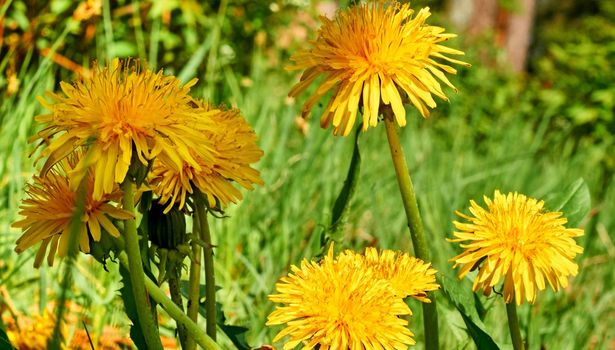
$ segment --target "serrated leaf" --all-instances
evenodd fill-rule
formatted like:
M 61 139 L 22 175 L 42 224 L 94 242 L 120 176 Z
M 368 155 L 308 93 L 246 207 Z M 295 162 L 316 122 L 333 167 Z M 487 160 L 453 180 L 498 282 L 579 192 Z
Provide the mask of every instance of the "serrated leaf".
M 220 328 L 237 348 L 239 350 L 249 350 L 253 348 L 247 343 L 246 334 L 249 329 L 245 327 L 226 324 L 226 319 L 220 303 L 216 303 L 216 307 L 217 311 L 216 316 L 217 318 L 216 323 Z M 202 304 L 198 311 L 205 317 L 205 310 Z
M 584 219 L 591 209 L 591 199 L 589 189 L 585 181 L 581 177 L 567 186 L 559 192 L 553 194 L 551 199 L 549 199 L 547 203 L 551 210 L 564 213 L 563 214 L 568 220 L 567 227 L 578 227 L 583 219 Z
M 347 175 L 342 188 L 333 206 L 332 213 L 331 224 L 329 228 L 324 234 L 321 244 L 322 250 L 326 249 L 326 245 L 331 241 L 338 241 L 341 239 L 340 235 L 342 230 L 343 224 L 348 212 L 351 199 L 354 193 L 359 176 L 361 159 L 358 140 L 362 128 L 360 125 L 355 132 L 354 145 L 353 151 Z
M 466 280 L 459 281 L 454 277 L 441 273 L 439 276 L 439 282 L 442 288 L 443 293 L 459 312 L 466 326 L 466 331 L 476 345 L 478 349 L 501 349 L 490 335 L 485 331 L 485 327 L 481 319 L 479 311 L 486 312 L 481 305 L 478 309 L 475 300 L 475 293 L 473 293 L 469 284 Z
M 474 293 L 472 292 L 470 284 L 465 280 L 459 280 L 455 277 L 443 273 L 439 273 L 439 283 L 441 286 L 444 294 L 455 307 L 459 309 L 459 311 L 474 320 L 480 321 L 479 314 L 475 306 L 474 297 Z
M 120 274 L 122 278 L 122 286 L 119 291 L 124 304 L 125 310 L 126 313 L 132 323 L 130 331 L 130 336 L 135 346 L 139 349 L 147 349 L 146 342 L 142 332 L 139 320 L 130 278 L 130 272 L 124 266 L 120 265 L 119 268 Z
M 238 350 L 249 350 L 253 348 L 247 343 L 246 334 L 250 328 L 226 324 L 226 319 L 220 303 L 216 302 L 216 323 Z M 186 298 L 188 298 L 188 291 L 189 283 L 186 281 L 180 281 L 181 289 L 181 294 Z M 199 307 L 199 314 L 206 319 L 206 315 L 205 302 L 200 302 Z M 201 296 L 205 295 L 205 284 L 201 284 L 200 286 Z M 216 292 L 222 288 L 216 285 Z
M 478 350 L 499 350 L 499 347 L 491 337 L 491 336 L 484 331 L 479 325 L 474 322 L 466 315 L 462 311 L 460 313 L 466 325 L 466 330 L 475 343 Z

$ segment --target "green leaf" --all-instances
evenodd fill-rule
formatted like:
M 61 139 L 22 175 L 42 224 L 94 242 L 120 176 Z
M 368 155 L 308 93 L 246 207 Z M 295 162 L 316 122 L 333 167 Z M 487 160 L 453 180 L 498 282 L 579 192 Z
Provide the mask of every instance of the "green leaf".
M 249 350 L 253 348 L 247 343 L 246 334 L 249 329 L 245 327 L 230 325 L 226 324 L 226 319 L 220 303 L 216 303 L 216 310 L 217 308 L 216 316 L 217 318 L 216 323 L 220 328 L 237 348 L 239 350 Z M 205 311 L 204 304 L 202 304 L 199 311 L 205 317 Z
M 462 312 L 460 310 L 460 313 L 466 325 L 466 330 L 475 343 L 478 349 L 484 349 L 495 350 L 500 349 L 496 342 L 492 339 L 490 335 L 485 332 L 481 327 L 470 318 Z
M 142 333 L 136 306 L 130 278 L 130 272 L 120 264 L 119 269 L 122 279 L 123 286 L 119 291 L 124 304 L 126 313 L 132 323 L 130 331 L 130 336 L 135 346 L 139 349 L 147 349 L 147 345 L 144 337 Z
M 441 273 L 439 273 L 439 283 L 445 296 L 453 304 L 460 314 L 466 326 L 466 331 L 476 345 L 478 349 L 501 349 L 490 335 L 485 331 L 485 327 L 481 319 L 480 311 L 483 317 L 486 312 L 483 308 L 482 304 L 477 305 L 475 301 L 475 297 L 467 280 L 457 280 L 457 278 Z
M 568 220 L 568 227 L 578 227 L 583 219 L 587 216 L 591 208 L 591 199 L 588 187 L 585 181 L 581 177 L 564 188 L 563 190 L 553 194 L 547 201 L 551 210 L 563 213 Z
M 247 343 L 246 334 L 250 328 L 226 324 L 226 318 L 222 309 L 222 305 L 216 301 L 216 323 L 231 341 L 238 350 L 249 350 L 253 348 Z M 181 289 L 181 293 L 183 297 L 188 298 L 188 291 L 189 283 L 186 281 L 180 281 Z M 199 314 L 205 318 L 207 318 L 204 298 L 200 299 L 204 301 L 199 303 Z M 200 295 L 205 296 L 205 284 L 200 284 Z M 216 286 L 216 291 L 222 289 L 218 286 Z
M 0 320 L 0 325 L 3 327 L 0 327 L 0 350 L 15 350 L 15 349 L 10 342 L 6 333 L 3 326 L 1 319 Z
M 362 128 L 360 125 L 356 130 L 355 134 L 353 151 L 348 171 L 348 173 L 343 186 L 333 206 L 331 224 L 329 228 L 325 231 L 321 241 L 321 247 L 323 252 L 330 241 L 340 241 L 343 224 L 349 210 L 349 206 L 352 196 L 355 191 L 360 172 L 360 167 L 361 159 L 358 140 Z

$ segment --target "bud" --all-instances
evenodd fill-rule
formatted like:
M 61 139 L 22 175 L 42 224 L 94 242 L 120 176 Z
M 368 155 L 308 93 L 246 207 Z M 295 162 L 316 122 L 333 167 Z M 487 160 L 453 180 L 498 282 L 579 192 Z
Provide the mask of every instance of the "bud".
M 148 235 L 151 242 L 159 248 L 168 249 L 176 249 L 179 245 L 187 242 L 185 216 L 175 205 L 166 215 L 164 212 L 166 206 L 161 204 L 156 200 L 152 202 L 152 203 L 147 216 L 148 224 Z

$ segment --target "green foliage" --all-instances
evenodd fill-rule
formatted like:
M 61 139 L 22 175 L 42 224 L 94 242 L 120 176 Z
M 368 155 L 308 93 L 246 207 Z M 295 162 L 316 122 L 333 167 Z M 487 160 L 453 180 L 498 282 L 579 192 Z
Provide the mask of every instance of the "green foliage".
M 474 297 L 471 287 L 467 280 L 460 281 L 446 273 L 441 273 L 438 280 L 444 294 L 448 300 L 457 310 L 460 314 L 466 326 L 466 331 L 476 345 L 478 349 L 500 349 L 496 342 L 494 341 L 483 323 L 478 311 L 483 308 L 479 300 Z
M 125 307 L 125 311 L 132 324 L 130 328 L 130 336 L 137 349 L 147 349 L 147 345 L 144 336 L 141 331 L 141 328 L 131 282 L 130 273 L 124 266 L 120 266 L 119 271 L 122 277 L 122 286 L 119 291 Z
M 347 175 L 342 188 L 333 206 L 331 221 L 331 226 L 323 234 L 321 238 L 321 254 L 324 254 L 329 244 L 333 242 L 341 243 L 341 232 L 347 215 L 350 208 L 350 202 L 355 191 L 360 174 L 361 159 L 359 145 L 359 137 L 362 125 L 359 125 L 355 131 L 354 146 L 352 153 Z
M 591 208 L 591 200 L 589 190 L 586 183 L 583 179 L 579 179 L 564 188 L 563 190 L 556 194 L 554 198 L 549 201 L 551 203 L 553 211 L 563 212 L 565 217 L 568 219 L 568 225 L 572 227 L 578 227 L 589 212 Z
M 217 295 L 223 308 L 221 325 L 233 324 L 222 340 L 227 348 L 269 343 L 278 330 L 265 327 L 266 318 L 274 306 L 267 298 L 279 277 L 287 273 L 289 265 L 319 254 L 319 233 L 328 228 L 342 210 L 344 218 L 338 232 L 347 246 L 360 249 L 367 245 L 412 251 L 382 125 L 361 135 L 361 171 L 352 173 L 356 141 L 332 136 L 330 130 L 321 130 L 313 119 L 304 135 L 293 122 L 307 94 L 294 101 L 285 97 L 298 75 L 283 70 L 289 55 L 315 34 L 317 10 L 305 1 L 105 1 L 101 13 L 75 26 L 68 26 L 78 1 L 5 1 L 4 43 L 0 50 L 0 217 L 0 282 L 12 295 L 20 311 L 27 311 L 45 284 L 50 291 L 37 298 L 42 303 L 60 293 L 61 269 L 33 270 L 30 251 L 18 256 L 12 251 L 19 232 L 8 227 L 15 218 L 24 183 L 36 170 L 28 156 L 33 147 L 26 142 L 38 127 L 31 121 L 42 109 L 34 98 L 57 88 L 58 80 L 72 80 L 77 74 L 41 55 L 41 50 L 51 47 L 80 66 L 89 67 L 93 59 L 104 60 L 117 55 L 147 59 L 149 65 L 178 75 L 183 81 L 199 77 L 196 94 L 240 108 L 256 130 L 265 155 L 257 165 L 267 185 L 245 194 L 242 204 L 228 208 L 227 218 L 213 221 L 217 281 L 222 289 Z M 497 189 L 520 192 L 545 200 L 550 209 L 563 211 L 571 227 L 586 224 L 580 272 L 565 291 L 541 293 L 535 306 L 520 307 L 520 320 L 531 349 L 608 349 L 613 340 L 615 293 L 613 261 L 615 183 L 613 179 L 614 113 L 615 9 L 611 1 L 601 1 L 601 13 L 563 22 L 551 21 L 541 30 L 529 75 L 521 80 L 497 66 L 483 65 L 484 42 L 466 50 L 472 69 L 461 69 L 453 81 L 460 93 L 445 89 L 451 102 L 442 101 L 426 121 L 409 107 L 408 125 L 401 133 L 429 240 L 433 246 L 434 266 L 443 274 L 452 269 L 448 259 L 456 254 L 455 247 L 444 239 L 451 236 L 453 213 Z M 440 305 L 443 349 L 495 343 L 503 348 L 510 342 L 503 308 L 496 303 L 497 294 L 488 298 L 471 293 L 468 281 L 442 276 L 442 291 L 451 301 Z M 116 292 L 120 285 L 114 263 L 109 274 L 87 257 L 79 257 L 69 298 L 84 306 L 83 316 L 93 320 L 93 332 L 98 334 L 106 323 L 121 327 L 128 334 L 129 323 Z M 420 305 L 411 301 L 410 328 L 422 339 Z M 7 91 L 11 75 L 20 82 L 16 91 Z M 592 194 L 592 219 L 583 221 L 590 205 L 588 192 Z M 420 1 L 420 5 L 440 6 L 441 1 Z M 13 47 L 7 44 L 11 34 L 19 35 Z
M 11 344 L 5 331 L 1 320 L 0 321 L 0 350 L 13 350 L 15 349 Z
M 557 21 L 540 32 L 539 41 L 544 43 L 543 47 L 544 51 L 532 65 L 536 80 L 535 89 L 537 108 L 545 110 L 554 117 L 551 124 L 551 130 L 548 136 L 553 142 L 561 144 L 573 137 L 576 148 L 591 147 L 594 151 L 591 156 L 599 159 L 610 175 L 615 169 L 615 152 L 612 151 L 615 146 L 615 88 L 612 83 L 615 79 L 615 12 L 611 3 L 602 1 L 598 4 L 603 9 L 596 14 Z

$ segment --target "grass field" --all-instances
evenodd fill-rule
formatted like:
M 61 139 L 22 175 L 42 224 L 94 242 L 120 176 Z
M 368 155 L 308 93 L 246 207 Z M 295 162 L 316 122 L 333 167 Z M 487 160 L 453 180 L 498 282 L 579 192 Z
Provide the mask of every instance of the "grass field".
M 467 213 L 470 198 L 482 202 L 482 195 L 493 195 L 494 190 L 516 191 L 547 200 L 580 177 L 586 181 L 592 197 L 591 213 L 579 223 L 586 233 L 578 242 L 586 250 L 577 260 L 581 270 L 564 291 L 540 293 L 536 305 L 519 307 L 522 331 L 532 349 L 615 349 L 615 180 L 604 162 L 604 151 L 576 134 L 558 126 L 559 112 L 548 109 L 548 104 L 535 104 L 532 78 L 505 73 L 505 67 L 483 67 L 476 49 L 457 39 L 453 44 L 469 52 L 466 60 L 474 66 L 460 71 L 453 81 L 460 93 L 448 92 L 451 102 L 442 101 L 428 120 L 408 106 L 409 124 L 400 132 L 433 255 L 433 264 L 442 275 L 455 276 L 449 259 L 458 254 L 458 246 L 445 241 L 452 236 L 455 209 Z M 122 26 L 122 18 L 115 18 L 106 0 L 91 43 L 74 60 L 84 65 L 96 58 L 102 61 L 114 55 L 136 35 L 134 57 L 148 58 L 150 65 L 177 75 L 183 80 L 199 78 L 193 94 L 240 108 L 255 130 L 265 155 L 257 165 L 266 185 L 245 193 L 244 201 L 227 209 L 225 218 L 213 222 L 218 297 L 229 323 L 249 327 L 248 342 L 254 346 L 268 344 L 280 328 L 265 327 L 265 322 L 274 305 L 267 299 L 278 279 L 289 271 L 289 266 L 320 253 L 319 238 L 330 222 L 333 204 L 345 180 L 353 147 L 352 137 L 333 137 L 330 130 L 319 129 L 317 119 L 323 106 L 317 106 L 306 126 L 296 120 L 307 93 L 295 101 L 286 95 L 299 76 L 283 69 L 289 53 L 276 45 L 276 36 L 269 35 L 264 42 L 233 46 L 229 27 L 234 18 L 229 12 L 205 12 L 203 21 L 181 33 L 206 28 L 206 34 L 195 34 L 194 44 L 180 49 L 185 65 L 165 64 L 165 37 L 155 32 L 165 25 L 159 17 L 147 17 L 145 25 Z M 35 98 L 58 88 L 58 80 L 73 78 L 75 73 L 40 55 L 40 50 L 33 47 L 28 51 L 17 74 L 20 83 L 13 95 L 3 91 L 0 109 L 0 289 L 20 313 L 33 314 L 50 306 L 59 293 L 64 265 L 57 264 L 52 268 L 32 269 L 33 249 L 17 256 L 13 244 L 21 232 L 9 226 L 15 221 L 25 182 L 37 171 L 29 155 L 35 147 L 27 140 L 38 128 L 32 118 L 43 110 Z M 359 249 L 368 246 L 413 251 L 391 161 L 383 124 L 358 136 L 362 160 L 359 180 L 343 230 L 343 247 Z M 89 256 L 79 256 L 69 299 L 80 306 L 77 317 L 90 320 L 89 330 L 99 335 L 104 325 L 111 324 L 128 333 L 128 322 L 117 292 L 121 285 L 116 264 L 109 264 L 109 273 Z M 476 348 L 458 311 L 438 292 L 442 350 Z M 496 296 L 478 298 L 485 309 L 483 322 L 486 330 L 503 349 L 511 348 L 504 306 Z M 65 56 L 79 51 L 77 30 L 67 30 L 47 39 L 49 46 Z M 423 342 L 419 302 L 409 302 L 415 313 L 409 321 L 419 343 Z M 6 67 L 12 56 L 1 50 L 0 67 Z M 16 11 L 10 1 L 1 11 Z M 164 335 L 172 337 L 172 329 L 163 329 Z M 464 279 L 463 285 L 469 289 L 472 282 Z M 313 13 L 314 8 L 302 8 L 302 12 Z

